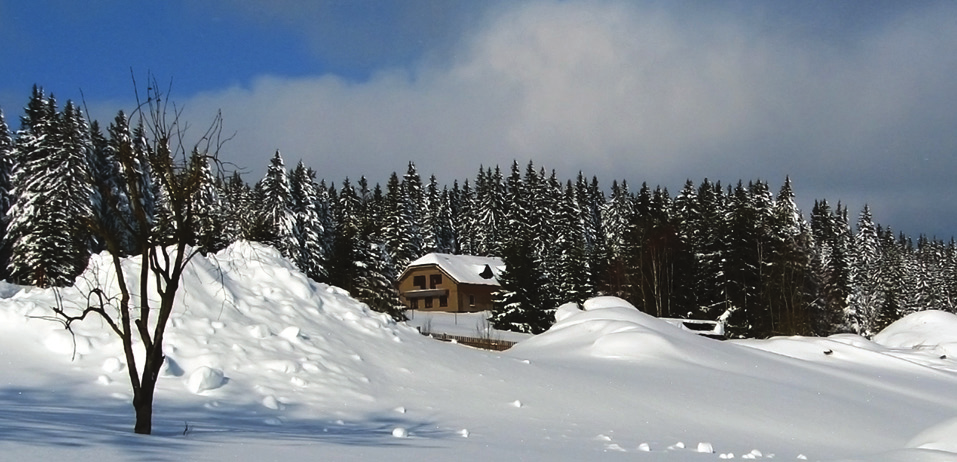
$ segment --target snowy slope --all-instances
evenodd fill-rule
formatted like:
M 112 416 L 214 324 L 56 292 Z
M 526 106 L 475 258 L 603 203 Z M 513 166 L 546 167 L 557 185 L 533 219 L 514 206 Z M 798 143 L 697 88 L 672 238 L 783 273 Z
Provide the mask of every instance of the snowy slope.
M 72 459 L 77 461 L 152 460 L 595 460 L 721 460 L 730 459 L 912 461 L 957 460 L 957 363 L 946 355 L 957 338 L 953 314 L 922 313 L 893 324 L 873 342 L 854 336 L 721 342 L 700 337 L 638 312 L 621 300 L 606 297 L 588 301 L 585 312 L 566 305 L 558 311 L 559 322 L 547 333 L 525 340 L 508 352 L 494 353 L 427 339 L 408 326 L 372 312 L 338 289 L 311 282 L 269 248 L 241 242 L 211 258 L 198 258 L 190 267 L 167 340 L 168 365 L 159 384 L 153 436 L 132 435 L 132 412 L 120 344 L 94 319 L 77 324 L 75 340 L 56 323 L 29 316 L 45 316 L 55 300 L 54 291 L 0 286 L 0 460 Z M 66 305 L 83 301 L 76 291 L 62 290 Z M 89 271 L 85 277 L 109 280 L 107 271 Z

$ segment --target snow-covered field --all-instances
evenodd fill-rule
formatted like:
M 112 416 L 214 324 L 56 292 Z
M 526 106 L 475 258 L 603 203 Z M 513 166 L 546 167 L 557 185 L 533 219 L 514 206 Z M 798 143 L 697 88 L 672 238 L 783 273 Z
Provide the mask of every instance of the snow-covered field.
M 614 298 L 591 299 L 584 311 L 565 306 L 558 311 L 559 322 L 547 333 L 524 340 L 509 351 L 497 353 L 432 340 L 365 308 L 337 289 L 310 282 L 268 248 L 241 242 L 211 259 L 199 258 L 191 265 L 167 340 L 168 362 L 157 394 L 153 436 L 132 435 L 133 416 L 121 347 L 98 320 L 77 324 L 75 339 L 58 324 L 30 316 L 46 316 L 55 299 L 52 291 L 3 286 L 0 297 L 0 460 L 142 461 L 277 460 L 626 460 L 697 461 L 736 459 L 902 461 L 957 461 L 957 315 L 928 311 L 900 320 L 871 341 L 855 336 L 723 342 L 702 338 L 645 315 Z M 81 300 L 73 290 L 60 291 L 68 305 Z

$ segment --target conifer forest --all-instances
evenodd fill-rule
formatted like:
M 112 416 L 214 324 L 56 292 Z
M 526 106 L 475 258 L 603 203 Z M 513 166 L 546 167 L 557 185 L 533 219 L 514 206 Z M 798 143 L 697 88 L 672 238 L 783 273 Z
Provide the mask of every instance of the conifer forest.
M 14 131 L 0 114 L 0 270 L 7 281 L 44 287 L 72 285 L 92 255 L 106 249 L 92 231 L 134 221 L 116 218 L 131 212 L 130 201 L 143 201 L 154 234 L 191 237 L 189 244 L 210 253 L 241 239 L 269 243 L 311 279 L 343 288 L 374 309 L 401 319 L 403 311 L 394 284 L 406 264 L 429 252 L 498 256 L 506 263 L 492 318 L 495 327 L 537 333 L 551 326 L 555 307 L 601 294 L 619 296 L 652 316 L 725 321 L 729 337 L 761 338 L 778 335 L 825 335 L 847 332 L 871 336 L 896 319 L 923 309 L 957 310 L 957 244 L 921 236 L 916 239 L 877 224 L 868 207 L 856 212 L 819 198 L 807 217 L 798 209 L 789 177 L 775 193 L 767 181 L 755 179 L 724 184 L 710 179 L 689 180 L 677 191 L 616 179 L 589 178 L 583 172 L 568 180 L 532 162 L 476 167 L 475 177 L 440 184 L 434 176 L 424 180 L 411 162 L 402 173 L 393 173 L 382 187 L 365 179 L 320 179 L 321 166 L 286 165 L 280 153 L 264 153 L 265 177 L 248 179 L 227 172 L 199 148 L 185 151 L 182 170 L 202 179 L 192 203 L 197 211 L 189 233 L 172 233 L 162 184 L 153 180 L 150 133 L 137 118 L 120 111 L 106 127 L 87 119 L 75 103 L 60 104 L 36 86 Z M 135 156 L 137 168 L 129 169 L 115 159 L 121 154 Z M 135 235 L 135 230 L 115 229 L 114 235 Z

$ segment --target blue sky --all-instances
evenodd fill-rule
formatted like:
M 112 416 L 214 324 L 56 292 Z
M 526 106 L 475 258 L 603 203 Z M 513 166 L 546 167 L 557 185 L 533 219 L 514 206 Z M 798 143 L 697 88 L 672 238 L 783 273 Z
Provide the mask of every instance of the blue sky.
M 362 175 L 381 183 L 412 159 L 425 177 L 434 173 L 442 184 L 473 177 L 479 166 L 532 161 L 569 179 L 581 170 L 610 184 L 612 179 L 663 186 L 676 193 L 685 181 L 767 179 L 775 191 L 790 174 L 806 214 L 815 197 L 848 204 L 852 221 L 866 202 L 879 222 L 912 235 L 923 233 L 948 238 L 957 233 L 957 181 L 957 78 L 957 5 L 952 2 L 840 1 L 448 1 L 429 0 L 377 1 L 212 0 L 204 1 L 0 1 L 0 107 L 14 128 L 34 82 L 61 100 L 85 98 L 92 115 L 103 123 L 132 105 L 131 68 L 141 83 L 147 71 L 172 84 L 172 97 L 194 127 L 202 126 L 221 108 L 227 131 L 237 135 L 223 150 L 223 158 L 245 169 L 247 182 L 257 181 L 273 151 L 280 149 L 289 167 L 301 160 L 330 182 Z

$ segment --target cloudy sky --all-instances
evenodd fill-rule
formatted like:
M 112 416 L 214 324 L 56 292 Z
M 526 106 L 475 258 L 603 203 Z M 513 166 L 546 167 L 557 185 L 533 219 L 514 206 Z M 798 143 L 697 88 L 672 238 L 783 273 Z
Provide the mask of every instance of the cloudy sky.
M 515 159 L 556 170 L 561 178 L 572 178 L 581 170 L 609 185 L 613 179 L 663 186 L 676 193 L 686 180 L 768 180 L 775 192 L 789 174 L 806 215 L 815 197 L 848 204 L 853 220 L 867 202 L 878 222 L 916 237 L 921 233 L 948 239 L 957 233 L 957 14 L 957 3 L 946 1 L 621 1 L 263 0 L 149 1 L 105 0 L 90 2 L 0 0 L 0 104 L 13 128 L 35 82 L 62 101 L 84 97 L 93 117 L 107 123 L 118 109 L 132 107 L 131 69 L 140 80 L 150 71 L 163 83 L 172 82 L 172 97 L 198 132 L 220 108 L 233 139 L 224 149 L 223 158 L 243 168 L 250 183 L 259 179 L 272 153 L 279 148 L 289 167 L 302 160 L 329 182 L 365 175 L 375 184 L 414 161 L 423 177 L 434 173 L 442 184 L 473 177 L 481 164 L 508 166 Z

